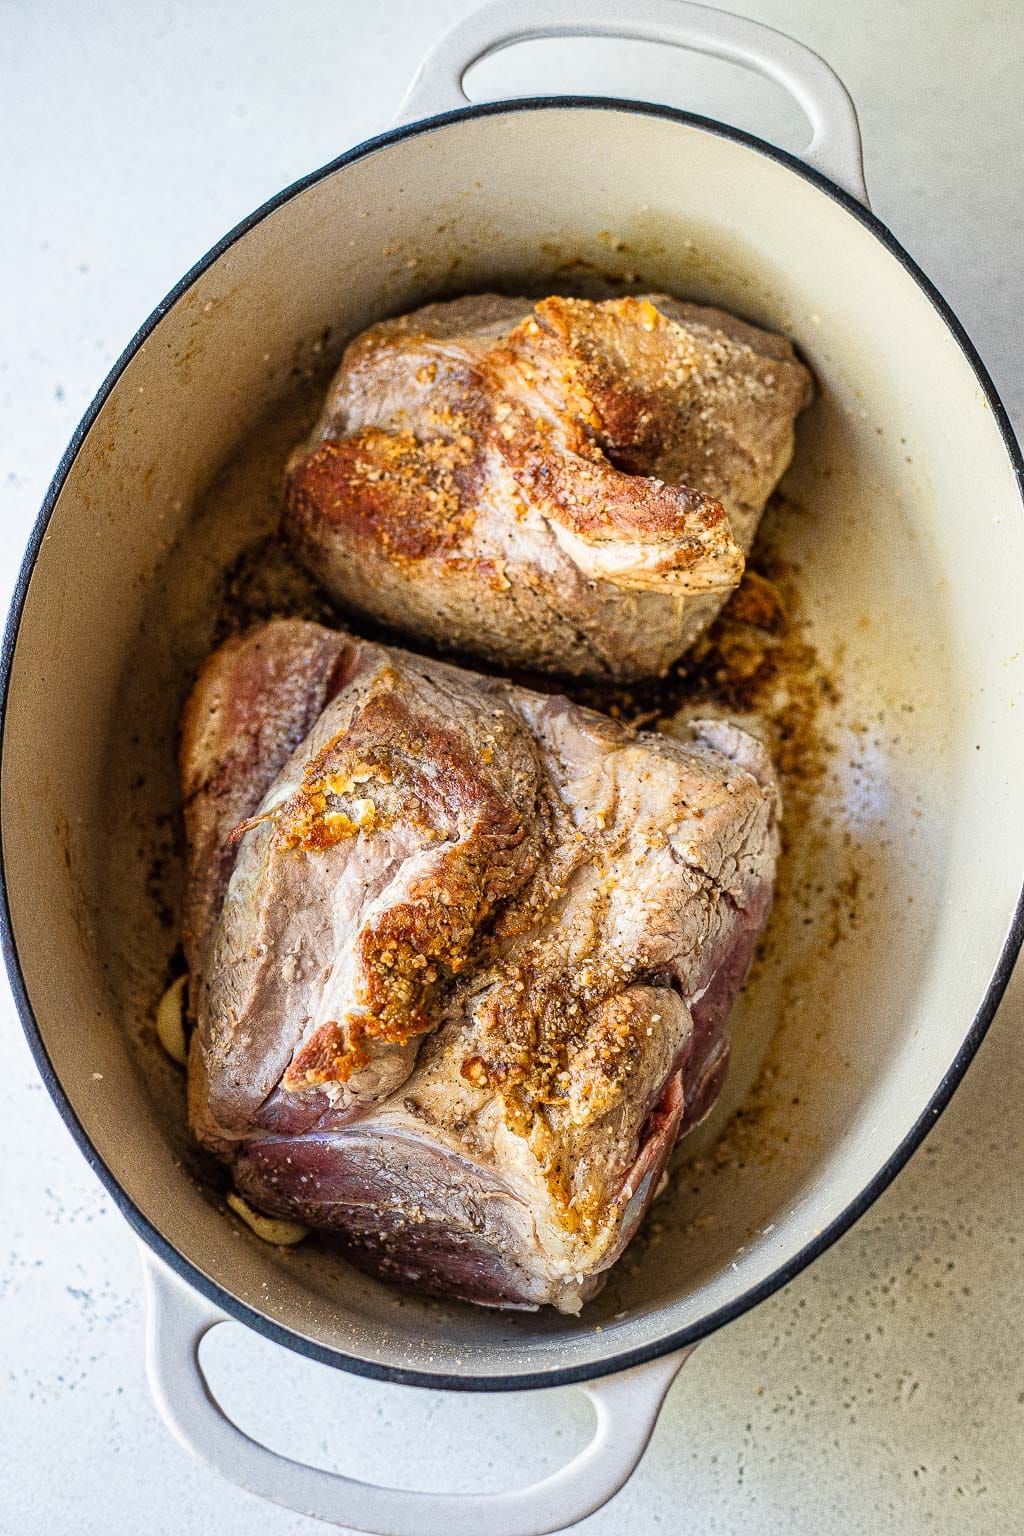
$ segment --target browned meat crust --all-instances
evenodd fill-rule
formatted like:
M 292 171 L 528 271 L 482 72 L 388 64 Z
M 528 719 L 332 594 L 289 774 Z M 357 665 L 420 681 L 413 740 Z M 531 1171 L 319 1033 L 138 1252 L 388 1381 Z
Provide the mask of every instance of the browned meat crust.
M 232 1165 L 239 1188 L 264 1209 L 339 1231 L 375 1272 L 429 1289 L 505 1306 L 548 1303 L 573 1311 L 594 1289 L 637 1225 L 676 1136 L 710 1108 L 728 1060 L 725 1022 L 770 905 L 777 841 L 777 789 L 763 748 L 726 722 L 696 723 L 689 742 L 633 730 L 568 702 L 301 622 L 277 620 L 225 645 L 205 665 L 183 720 L 182 774 L 187 800 L 190 991 L 198 1023 L 190 1055 L 190 1110 L 196 1136 Z
M 284 530 L 307 565 L 337 598 L 398 628 L 493 660 L 568 673 L 627 677 L 660 673 L 684 651 L 738 583 L 760 513 L 792 455 L 794 418 L 810 398 L 810 378 L 786 341 L 723 314 L 658 296 L 599 302 L 553 297 L 538 304 L 486 295 L 434 306 L 370 328 L 349 346 L 311 443 L 292 457 Z

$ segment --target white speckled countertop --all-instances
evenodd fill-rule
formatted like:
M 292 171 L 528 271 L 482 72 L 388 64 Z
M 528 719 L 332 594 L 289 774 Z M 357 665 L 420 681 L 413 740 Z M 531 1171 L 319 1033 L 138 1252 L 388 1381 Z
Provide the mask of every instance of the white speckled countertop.
M 759 1536 L 1015 1532 L 1024 1519 L 1024 1140 L 1019 1129 L 1024 1090 L 1024 983 L 1019 972 L 978 1059 L 936 1130 L 887 1194 L 843 1240 L 785 1291 L 704 1344 L 678 1379 L 642 1467 L 621 1497 L 578 1529 L 582 1533 L 757 1532 Z M 110 364 L 160 296 L 231 225 L 283 185 L 384 125 L 428 42 L 471 1 L 321 0 L 202 4 L 192 0 L 5 0 L 0 25 L 5 207 L 0 227 L 0 592 L 6 605 L 23 543 L 64 444 Z M 177 1449 L 157 1419 L 143 1379 L 141 1275 L 134 1238 L 73 1145 L 33 1068 L 6 986 L 0 984 L 5 1070 L 0 1078 L 1 1536 L 58 1532 L 296 1536 L 325 1528 L 238 1493 Z M 1024 12 L 1013 0 L 861 0 L 834 7 L 806 0 L 747 0 L 740 8 L 806 39 L 838 66 L 860 107 L 872 203 L 947 296 L 981 350 L 1020 433 L 1024 428 L 1024 152 L 1018 128 Z M 476 1398 L 380 1386 L 301 1361 L 232 1323 L 211 1337 L 203 1356 L 223 1401 L 242 1424 L 277 1448 L 364 1475 L 426 1487 L 496 1487 L 555 1466 L 585 1437 L 589 1413 L 579 1392 Z M 799 147 L 799 122 L 770 86 L 711 63 L 596 43 L 523 50 L 480 71 L 478 95 L 565 89 L 644 96 L 697 108 Z

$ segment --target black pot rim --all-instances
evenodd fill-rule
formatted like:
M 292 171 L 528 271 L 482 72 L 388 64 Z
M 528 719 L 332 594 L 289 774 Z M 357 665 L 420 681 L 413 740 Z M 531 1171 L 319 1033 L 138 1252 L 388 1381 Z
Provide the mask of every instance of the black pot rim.
M 15 1001 L 38 1070 L 79 1148 L 139 1238 L 192 1287 L 227 1314 L 274 1341 L 322 1363 L 379 1380 L 431 1388 L 476 1391 L 521 1390 L 582 1382 L 636 1366 L 697 1343 L 784 1287 L 857 1221 L 892 1181 L 938 1119 L 975 1054 L 995 1014 L 1024 939 L 1024 879 L 999 959 L 984 997 L 956 1055 L 919 1118 L 874 1177 L 842 1213 L 770 1276 L 709 1316 L 644 1344 L 589 1364 L 540 1371 L 470 1376 L 392 1367 L 354 1357 L 293 1332 L 250 1307 L 203 1273 L 152 1224 L 116 1179 L 89 1138 L 53 1068 L 32 1009 L 15 944 L 4 866 L 0 859 L 0 940 Z M 522 98 L 467 107 L 387 131 L 368 140 L 289 186 L 233 228 L 180 280 L 139 329 L 105 379 L 65 450 L 36 520 L 17 579 L 0 655 L 0 768 L 6 737 L 6 713 L 15 648 L 31 576 L 51 515 L 82 444 L 121 375 L 164 316 L 218 258 L 270 214 L 329 175 L 381 149 L 455 123 L 492 115 L 552 109 L 595 109 L 661 118 L 732 140 L 788 168 L 837 203 L 871 232 L 917 283 L 951 333 L 972 368 L 997 423 L 1024 503 L 1024 461 L 1003 403 L 969 336 L 944 298 L 884 224 L 852 195 L 793 155 L 733 126 L 674 108 L 618 98 L 573 96 Z

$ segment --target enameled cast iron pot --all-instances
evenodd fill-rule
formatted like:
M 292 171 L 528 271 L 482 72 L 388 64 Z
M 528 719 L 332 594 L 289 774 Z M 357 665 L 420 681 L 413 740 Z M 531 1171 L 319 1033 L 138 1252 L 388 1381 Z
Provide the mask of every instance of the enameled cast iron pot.
M 822 60 L 791 40 L 745 20 L 680 2 L 492 4 L 456 27 L 428 56 L 395 127 L 291 187 L 228 235 L 159 306 L 106 380 L 62 460 L 30 542 L 8 625 L 3 658 L 2 816 L 5 951 L 16 998 L 41 1071 L 71 1131 L 145 1245 L 150 1296 L 149 1368 L 158 1406 L 181 1441 L 239 1483 L 287 1506 L 360 1529 L 417 1536 L 535 1536 L 576 1520 L 605 1502 L 636 1466 L 674 1373 L 695 1342 L 781 1287 L 861 1215 L 913 1151 L 950 1096 L 991 1019 L 1020 945 L 1024 852 L 1024 707 L 1017 707 L 1024 661 L 1019 575 L 1024 569 L 1020 454 L 984 367 L 948 306 L 866 205 L 856 119 L 845 89 Z M 173 723 L 191 665 L 186 610 L 230 544 L 200 533 L 193 505 L 234 449 L 287 391 L 292 371 L 332 327 L 329 351 L 371 320 L 448 291 L 556 283 L 587 264 L 735 311 L 792 336 L 820 383 L 787 488 L 802 509 L 785 524 L 817 646 L 839 676 L 836 747 L 823 782 L 828 809 L 815 852 L 823 888 L 847 890 L 835 827 L 849 832 L 860 854 L 858 912 L 837 949 L 821 946 L 758 980 L 738 1010 L 732 1103 L 750 1085 L 765 1048 L 771 1057 L 745 1155 L 717 1160 L 703 1197 L 715 1220 L 693 1224 L 686 1190 L 668 1208 L 662 1242 L 578 1319 L 426 1305 L 369 1281 L 314 1245 L 284 1257 L 233 1225 L 188 1170 L 180 1085 L 152 1058 L 150 1018 L 175 938 L 153 921 L 137 863 L 125 853 L 124 802 L 139 760 L 151 761 L 157 808 L 173 811 Z M 284 1460 L 238 1432 L 208 1393 L 197 1363 L 198 1340 L 225 1313 L 320 1361 L 387 1380 L 481 1391 L 584 1382 L 599 1408 L 594 1442 L 555 1477 L 526 1490 L 473 1498 L 383 1490 Z M 646 104 L 574 97 L 466 106 L 460 81 L 472 61 L 523 38 L 588 34 L 662 41 L 746 64 L 788 87 L 815 130 L 803 161 L 717 122 Z M 132 725 L 144 649 L 173 672 Z M 779 906 L 783 941 L 806 931 Z M 168 585 L 175 559 L 192 574 Z

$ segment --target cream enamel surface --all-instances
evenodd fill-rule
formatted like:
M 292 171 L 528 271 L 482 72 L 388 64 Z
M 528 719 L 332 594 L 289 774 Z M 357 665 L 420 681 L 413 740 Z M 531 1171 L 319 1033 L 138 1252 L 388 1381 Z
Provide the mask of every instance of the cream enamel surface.
M 971 369 L 931 302 L 868 228 L 788 167 L 701 128 L 638 114 L 579 108 L 509 112 L 429 130 L 376 149 L 286 202 L 223 254 L 163 319 L 118 382 L 80 452 L 58 502 L 31 583 L 15 659 L 4 765 L 5 850 L 16 938 L 30 996 L 56 1070 L 99 1153 L 148 1219 L 209 1277 L 286 1328 L 380 1366 L 498 1376 L 598 1364 L 701 1321 L 770 1276 L 843 1212 L 907 1136 L 954 1059 L 994 972 L 1024 869 L 1024 795 L 1008 768 L 1024 747 L 1024 717 L 1012 709 L 1020 668 L 1020 623 L 1012 597 L 1000 601 L 999 573 L 1024 561 L 1024 522 L 1005 447 Z M 855 781 L 841 774 L 837 794 L 884 845 L 865 928 L 811 984 L 833 992 L 824 1041 L 843 1069 L 834 1077 L 811 1052 L 786 1076 L 798 1082 L 800 1154 L 789 1147 L 755 1177 L 718 1180 L 715 1233 L 697 1241 L 681 1221 L 640 1284 L 615 1285 L 584 1326 L 453 1308 L 441 1334 L 427 1322 L 434 1313 L 307 1251 L 271 1276 L 267 1251 L 233 1242 L 222 1218 L 171 1160 L 181 1134 L 176 1103 L 155 1114 L 122 1047 L 164 954 L 147 954 L 133 916 L 126 934 L 104 932 L 105 891 L 124 874 L 105 860 L 109 755 L 124 756 L 136 633 L 167 548 L 191 537 L 191 500 L 281 391 L 291 363 L 331 324 L 338 342 L 380 312 L 408 307 L 434 291 L 457 255 L 459 287 L 474 289 L 543 273 L 553 250 L 614 266 L 601 234 L 614 207 L 621 239 L 642 249 L 643 280 L 787 330 L 816 369 L 821 395 L 804 428 L 794 485 L 814 514 L 805 549 L 807 597 L 825 653 L 844 645 L 840 690 L 869 714 L 883 692 L 916 697 L 914 724 Z M 737 1029 L 768 1036 L 767 995 L 754 989 Z M 71 1035 L 61 1027 L 68 992 L 84 1000 L 91 1027 Z M 52 965 L 54 926 L 62 930 L 62 964 Z

